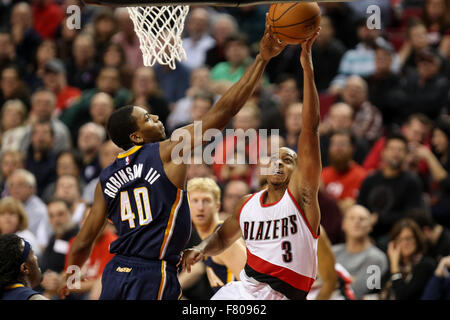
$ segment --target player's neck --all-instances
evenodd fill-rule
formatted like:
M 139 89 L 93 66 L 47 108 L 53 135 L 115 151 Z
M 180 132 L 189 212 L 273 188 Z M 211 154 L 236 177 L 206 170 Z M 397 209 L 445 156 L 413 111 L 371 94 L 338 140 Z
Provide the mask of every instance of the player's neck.
M 280 200 L 284 195 L 286 191 L 287 186 L 283 185 L 284 186 L 279 186 L 271 185 L 269 184 L 266 192 L 263 197 L 263 203 L 266 204 L 274 203 Z

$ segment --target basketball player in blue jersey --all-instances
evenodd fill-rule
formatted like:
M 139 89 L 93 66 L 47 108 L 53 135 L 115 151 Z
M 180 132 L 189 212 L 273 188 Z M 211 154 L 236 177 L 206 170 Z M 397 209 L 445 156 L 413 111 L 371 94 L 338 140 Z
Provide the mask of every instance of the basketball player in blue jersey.
M 298 143 L 298 155 L 290 148 L 281 148 L 277 156 L 272 159 L 270 167 L 272 173 L 267 176 L 268 187 L 251 195 L 245 196 L 238 204 L 234 212 L 214 234 L 195 247 L 184 251 L 181 263 L 183 269 L 189 270 L 191 265 L 202 260 L 204 256 L 214 256 L 221 253 L 240 237 L 244 238 L 247 251 L 247 262 L 240 276 L 241 280 L 228 283 L 214 295 L 212 299 L 272 299 L 305 299 L 317 275 L 317 246 L 320 223 L 320 211 L 318 203 L 318 193 L 321 170 L 321 164 L 318 129 L 320 118 L 318 93 L 315 85 L 311 51 L 312 44 L 319 34 L 319 29 L 313 37 L 303 42 L 300 60 L 304 73 L 303 107 L 302 112 L 302 128 Z
M 219 214 L 221 194 L 221 190 L 215 181 L 210 178 L 192 178 L 187 184 L 192 221 L 197 232 L 202 240 L 211 235 L 224 222 L 219 220 Z M 219 255 L 213 257 L 205 256 L 203 262 L 206 266 L 206 273 L 212 289 L 215 294 L 223 285 L 234 280 L 239 280 L 239 275 L 245 265 L 246 259 L 246 255 L 245 246 L 242 240 L 233 243 L 229 248 Z
M 189 208 L 185 188 L 187 164 L 172 160 L 172 151 L 179 146 L 181 140 L 187 143 L 190 150 L 203 143 L 201 137 L 194 137 L 194 124 L 178 129 L 183 136 L 180 140 L 166 138 L 164 126 L 156 115 L 149 114 L 146 109 L 135 106 L 127 106 L 118 109 L 109 118 L 107 128 L 112 141 L 126 151 L 119 155 L 115 161 L 100 174 L 100 180 L 96 188 L 91 213 L 73 243 L 68 260 L 68 265 L 82 266 L 88 258 L 94 242 L 108 219 L 112 220 L 118 232 L 118 239 L 111 244 L 110 252 L 116 255 L 105 268 L 102 278 L 102 291 L 100 299 L 177 299 L 181 296 L 181 289 L 178 281 L 176 264 L 179 262 L 180 254 L 189 238 L 191 225 Z M 202 118 L 202 134 L 209 129 L 223 130 L 235 114 L 240 110 L 259 83 L 267 63 L 284 49 L 285 44 L 275 38 L 267 25 L 265 33 L 260 43 L 260 52 L 240 80 L 232 86 L 210 110 Z M 60 297 L 66 296 L 69 292 L 66 280 L 59 290 Z M 185 156 L 182 149 L 181 157 Z
M 32 249 L 30 243 L 14 234 L 5 234 L 0 237 L 0 300 L 48 300 L 47 298 L 31 288 L 38 286 L 42 279 L 41 271 L 38 265 L 37 258 Z

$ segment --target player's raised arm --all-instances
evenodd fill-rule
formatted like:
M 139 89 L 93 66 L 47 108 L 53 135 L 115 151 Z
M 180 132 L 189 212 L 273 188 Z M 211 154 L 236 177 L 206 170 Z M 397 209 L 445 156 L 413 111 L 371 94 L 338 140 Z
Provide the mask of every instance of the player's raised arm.
M 192 265 L 202 260 L 204 256 L 215 256 L 221 254 L 242 236 L 239 220 L 240 211 L 242 207 L 251 195 L 246 195 L 238 203 L 234 211 L 232 216 L 225 220 L 221 227 L 216 230 L 213 234 L 204 240 L 198 245 L 184 251 L 180 262 L 183 270 L 186 269 L 189 273 Z
M 75 265 L 81 268 L 90 256 L 95 240 L 106 224 L 106 216 L 107 212 L 106 203 L 102 191 L 100 181 L 95 189 L 94 200 L 90 213 L 80 231 L 75 238 L 69 253 L 68 262 L 68 266 Z M 67 288 L 67 279 L 69 275 L 65 274 L 63 282 L 58 290 L 58 294 L 62 299 L 70 292 Z
M 253 63 L 245 72 L 241 79 L 235 83 L 201 119 L 202 131 L 202 136 L 205 131 L 209 129 L 214 129 L 223 130 L 226 126 L 244 105 L 252 94 L 259 83 L 269 60 L 280 53 L 285 48 L 286 44 L 275 38 L 270 29 L 269 25 L 266 22 L 266 29 L 263 37 L 260 43 L 260 51 Z M 183 142 L 190 142 L 189 151 L 193 150 L 195 146 L 203 143 L 201 138 L 194 136 L 194 124 L 177 129 L 172 135 L 171 139 L 162 142 L 161 146 L 164 150 L 161 156 L 163 162 L 168 162 L 172 160 L 171 157 L 172 149 L 179 145 L 182 136 L 187 138 Z
M 302 51 L 300 59 L 304 74 L 303 108 L 302 109 L 302 128 L 298 142 L 298 157 L 297 168 L 293 173 L 288 187 L 299 204 L 309 223 L 313 232 L 317 234 L 319 230 L 320 218 L 320 213 L 317 196 L 320 180 L 320 176 L 322 168 L 321 161 L 318 129 L 320 121 L 320 108 L 318 95 L 314 80 L 314 73 L 311 52 L 311 48 L 313 43 L 319 34 L 319 29 L 316 34 L 308 40 L 302 43 Z

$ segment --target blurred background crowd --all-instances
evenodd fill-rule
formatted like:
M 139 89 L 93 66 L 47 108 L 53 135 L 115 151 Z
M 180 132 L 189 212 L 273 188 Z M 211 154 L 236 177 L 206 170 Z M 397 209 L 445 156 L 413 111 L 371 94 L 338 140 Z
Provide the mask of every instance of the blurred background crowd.
M 70 244 L 89 212 L 99 174 L 122 150 L 109 141 L 105 129 L 106 120 L 115 109 L 128 104 L 144 106 L 164 123 L 168 136 L 176 129 L 202 117 L 231 85 L 239 79 L 258 51 L 258 45 L 264 31 L 267 6 L 251 6 L 242 8 L 192 7 L 186 21 L 183 40 L 188 61 L 178 62 L 174 71 L 165 66 L 143 67 L 139 42 L 126 8 L 86 6 L 75 0 L 40 0 L 22 1 L 0 0 L 0 230 L 0 234 L 17 233 L 32 243 L 44 275 L 40 290 L 48 297 L 54 298 Z M 355 299 L 450 299 L 450 176 L 450 116 L 450 0 L 357 0 L 347 3 L 322 3 L 322 31 L 313 48 L 314 71 L 321 104 L 320 138 L 323 169 L 319 201 L 322 213 L 322 224 L 331 242 L 336 262 L 348 271 Z M 278 135 L 248 139 L 245 151 L 247 158 L 259 159 L 262 140 L 278 139 L 279 145 L 296 149 L 298 136 L 301 130 L 302 73 L 299 60 L 300 46 L 290 46 L 270 62 L 260 86 L 228 127 L 235 129 L 278 129 Z M 218 183 L 222 191 L 220 215 L 226 219 L 241 196 L 264 187 L 264 177 L 258 174 L 258 165 L 222 164 L 218 162 L 211 165 L 202 163 L 189 165 L 188 178 L 211 177 Z M 102 270 L 111 257 L 106 248 L 116 237 L 113 226 L 108 226 L 96 243 L 94 251 L 82 271 L 86 278 L 78 298 L 97 298 Z M 209 292 L 201 279 L 185 288 L 185 299 L 209 299 Z M 380 8 L 381 29 L 369 29 L 367 7 L 374 4 Z M 80 29 L 72 29 L 67 7 L 78 4 L 82 8 Z M 380 266 L 382 282 L 374 288 L 367 285 L 368 266 Z M 216 147 L 217 159 L 233 157 L 236 151 L 221 144 Z M 394 264 L 400 272 L 392 272 Z

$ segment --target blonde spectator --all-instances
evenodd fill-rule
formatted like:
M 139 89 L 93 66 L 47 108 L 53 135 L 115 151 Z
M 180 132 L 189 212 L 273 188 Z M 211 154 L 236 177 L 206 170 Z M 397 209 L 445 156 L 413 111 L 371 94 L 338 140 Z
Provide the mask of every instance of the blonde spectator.
M 17 200 L 11 197 L 6 197 L 0 200 L 0 235 L 13 233 L 23 238 L 29 242 L 34 249 L 35 254 L 38 256 L 41 254 L 41 251 L 38 244 L 37 239 L 33 233 L 28 229 L 28 219 L 24 208 L 22 204 Z
M 19 150 L 20 144 L 27 131 L 25 125 L 24 127 L 27 117 L 27 110 L 25 104 L 21 100 L 17 99 L 13 99 L 5 102 L 2 108 L 1 115 L 1 122 L 2 140 L 1 149 L 2 151 L 9 150 Z

